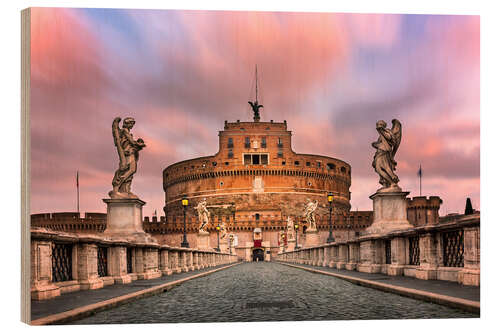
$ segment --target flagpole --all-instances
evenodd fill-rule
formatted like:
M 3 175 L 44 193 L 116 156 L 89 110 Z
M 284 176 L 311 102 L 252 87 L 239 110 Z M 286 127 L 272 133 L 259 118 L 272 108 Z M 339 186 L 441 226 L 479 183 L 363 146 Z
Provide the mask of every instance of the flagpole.
M 80 213 L 79 204 L 79 173 L 77 169 L 76 181 L 77 189 L 77 212 Z
M 422 196 L 422 175 L 421 164 L 419 167 L 419 184 L 420 196 Z

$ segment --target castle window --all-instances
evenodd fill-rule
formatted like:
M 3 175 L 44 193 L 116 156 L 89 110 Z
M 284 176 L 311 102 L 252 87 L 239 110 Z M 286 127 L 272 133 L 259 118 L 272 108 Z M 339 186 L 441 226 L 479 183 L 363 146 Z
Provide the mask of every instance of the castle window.
M 260 215 L 261 214 L 257 213 L 255 215 L 255 220 L 258 220 L 256 221 L 260 220 Z
M 233 150 L 231 149 L 229 149 L 228 154 L 228 158 L 233 158 L 234 157 Z
M 212 162 L 212 165 L 215 166 L 217 165 L 217 162 L 213 161 L 215 162 Z
M 342 173 L 346 173 L 346 168 L 345 167 L 341 167 L 341 171 Z
M 251 164 L 251 155 L 249 154 L 244 154 L 244 165 L 247 165 Z
M 312 164 L 309 162 L 310 161 L 306 162 L 306 166 L 310 166 Z
M 279 158 L 283 158 L 283 151 L 281 150 L 279 150 L 277 156 Z
M 295 166 L 299 166 L 300 164 L 300 162 L 299 161 L 295 161 L 294 164 Z
M 234 147 L 233 142 L 233 138 L 228 138 L 227 148 L 232 148 Z
M 244 154 L 243 157 L 243 161 L 244 165 L 267 165 L 268 163 L 268 155 L 266 154 Z
M 286 161 L 282 161 L 282 165 L 286 165 Z
M 317 167 L 320 168 L 321 168 L 321 162 L 317 162 Z
M 335 165 L 332 163 L 327 163 L 327 168 L 328 170 L 332 170 L 335 171 Z
M 250 139 L 249 137 L 245 137 L 245 148 L 250 148 Z
M 224 182 L 222 181 L 220 181 L 220 186 L 221 188 L 224 184 Z
M 278 138 L 278 148 L 283 148 L 283 143 L 281 138 Z
M 226 161 L 225 164 L 227 167 L 229 164 L 229 162 Z
M 267 147 L 266 138 L 267 137 L 262 137 L 261 142 L 261 148 L 265 148 Z

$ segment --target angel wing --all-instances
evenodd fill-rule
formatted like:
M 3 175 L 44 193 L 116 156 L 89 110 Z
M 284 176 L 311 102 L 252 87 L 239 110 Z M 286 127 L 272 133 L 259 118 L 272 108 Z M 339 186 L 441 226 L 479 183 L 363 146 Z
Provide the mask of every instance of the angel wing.
M 394 157 L 399 147 L 401 141 L 402 133 L 402 126 L 399 120 L 395 119 L 392 120 L 392 125 L 391 132 L 393 136 L 393 141 L 392 158 L 394 161 Z
M 119 157 L 119 169 L 122 170 L 126 167 L 126 160 L 124 152 L 122 147 L 120 143 L 120 130 L 119 126 L 121 119 L 120 117 L 116 117 L 113 121 L 112 126 L 112 133 L 114 141 L 115 146 L 116 146 Z

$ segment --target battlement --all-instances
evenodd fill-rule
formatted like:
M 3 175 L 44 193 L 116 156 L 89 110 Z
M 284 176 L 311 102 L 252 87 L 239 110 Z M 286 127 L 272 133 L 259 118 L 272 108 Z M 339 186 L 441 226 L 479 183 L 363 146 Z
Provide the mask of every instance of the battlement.
M 428 197 L 424 196 L 417 196 L 419 197 L 407 198 L 408 208 L 438 208 L 439 210 L 441 203 L 442 205 L 442 199 L 438 196 L 432 196 Z
M 86 212 L 85 211 L 83 219 L 79 212 L 59 212 L 55 213 L 49 213 L 31 214 L 31 227 L 39 227 L 57 231 L 88 233 L 95 233 L 104 232 L 106 225 L 106 213 Z
M 263 131 L 270 130 L 287 131 L 287 123 L 285 119 L 283 122 L 275 122 L 272 120 L 269 122 L 241 122 L 238 120 L 235 122 L 228 122 L 227 119 L 224 123 L 224 131 L 239 130 L 256 130 Z
M 53 213 L 47 213 L 31 214 L 31 222 L 40 222 L 44 221 L 48 222 L 53 221 L 60 221 L 65 220 L 69 221 L 73 220 L 77 220 L 81 222 L 84 222 L 88 220 L 106 220 L 106 213 L 89 212 L 85 212 L 82 219 L 80 212 L 55 212 Z
M 430 225 L 434 225 L 439 223 L 439 211 L 442 201 L 440 197 L 436 196 L 424 197 L 426 196 L 418 196 L 420 197 L 407 198 L 407 214 L 408 220 L 412 225 L 417 226 Z
M 62 212 L 60 213 L 44 213 L 31 215 L 31 226 L 45 228 L 52 230 L 79 233 L 100 233 L 106 229 L 106 213 L 85 213 L 83 219 L 78 212 Z M 216 233 L 216 226 L 224 223 L 229 231 L 252 231 L 255 227 L 259 227 L 263 230 L 285 230 L 288 216 L 282 215 L 280 211 L 272 210 L 260 214 L 249 211 L 240 213 L 236 215 L 228 214 L 211 214 L 206 230 Z M 146 232 L 153 234 L 162 234 L 184 232 L 184 215 L 170 215 L 166 216 L 143 216 L 143 227 Z M 332 214 L 332 229 L 348 229 L 361 230 L 371 225 L 373 220 L 373 211 L 354 211 L 344 215 L 338 214 Z M 200 224 L 196 212 L 190 211 L 186 216 L 186 232 L 197 232 Z M 329 214 L 316 214 L 316 222 L 319 230 L 329 230 Z M 293 221 L 302 225 L 307 224 L 302 216 L 292 216 Z

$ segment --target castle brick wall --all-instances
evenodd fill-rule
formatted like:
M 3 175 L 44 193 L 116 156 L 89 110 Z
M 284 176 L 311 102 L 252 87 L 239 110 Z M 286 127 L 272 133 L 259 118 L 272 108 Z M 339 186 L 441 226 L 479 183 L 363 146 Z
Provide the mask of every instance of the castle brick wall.
M 167 225 L 170 216 L 182 215 L 181 199 L 187 196 L 191 210 L 202 200 L 206 199 L 209 211 L 214 215 L 230 215 L 237 220 L 258 221 L 259 217 L 273 216 L 275 220 L 282 220 L 284 215 L 301 219 L 308 200 L 317 200 L 319 204 L 316 213 L 321 216 L 328 213 L 327 192 L 335 194 L 333 204 L 337 213 L 346 213 L 350 211 L 350 187 L 351 166 L 345 162 L 331 157 L 309 154 L 297 154 L 292 150 L 291 131 L 288 131 L 286 122 L 239 122 L 229 123 L 225 121 L 224 130 L 219 132 L 219 151 L 214 155 L 178 162 L 166 168 L 163 173 L 163 185 L 165 192 L 165 205 L 164 210 L 167 217 Z M 246 228 L 252 229 L 259 224 L 251 222 Z

